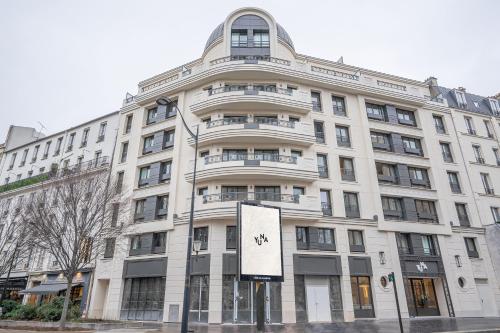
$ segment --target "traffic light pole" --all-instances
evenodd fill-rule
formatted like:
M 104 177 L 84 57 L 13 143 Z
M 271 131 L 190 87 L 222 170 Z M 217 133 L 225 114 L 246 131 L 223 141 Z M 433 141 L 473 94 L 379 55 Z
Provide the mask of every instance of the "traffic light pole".
M 390 280 L 393 284 L 394 291 L 397 309 L 399 323 L 400 331 L 401 333 L 405 333 L 404 332 L 401 315 L 399 302 L 397 290 L 394 271 L 389 274 L 389 282 Z

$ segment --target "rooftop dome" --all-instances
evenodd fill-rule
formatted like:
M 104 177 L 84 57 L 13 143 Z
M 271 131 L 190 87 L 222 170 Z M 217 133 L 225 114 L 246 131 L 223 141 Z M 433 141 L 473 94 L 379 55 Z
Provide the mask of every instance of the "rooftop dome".
M 205 52 L 218 38 L 223 37 L 224 31 L 224 23 L 221 23 L 213 30 L 208 39 L 205 46 Z M 287 32 L 280 24 L 276 24 L 277 26 L 277 36 L 292 49 L 295 50 L 291 38 Z

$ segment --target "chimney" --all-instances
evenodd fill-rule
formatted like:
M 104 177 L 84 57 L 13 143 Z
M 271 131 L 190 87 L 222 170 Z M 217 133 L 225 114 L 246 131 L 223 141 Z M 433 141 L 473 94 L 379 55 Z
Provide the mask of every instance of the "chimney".
M 437 78 L 431 76 L 424 81 L 424 83 L 428 85 L 431 99 L 433 100 L 441 94 L 438 88 L 438 85 Z
M 462 92 L 466 92 L 466 89 L 463 87 L 459 87 L 456 89 Z
M 494 98 L 499 99 L 500 101 L 500 92 L 495 95 L 494 94 Z
M 431 87 L 437 87 L 438 85 L 437 80 L 438 79 L 432 76 L 431 76 L 425 80 L 424 83 L 429 85 Z

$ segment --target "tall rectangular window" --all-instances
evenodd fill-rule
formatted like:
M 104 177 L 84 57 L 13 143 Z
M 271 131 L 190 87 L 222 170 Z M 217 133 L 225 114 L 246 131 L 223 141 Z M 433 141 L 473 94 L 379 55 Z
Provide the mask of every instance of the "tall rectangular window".
M 371 285 L 369 276 L 351 276 L 351 288 L 353 304 L 355 318 L 374 318 L 375 316 L 373 303 L 372 296 Z
M 121 171 L 117 173 L 116 188 L 116 193 L 121 193 L 123 186 L 124 175 L 124 171 Z
M 457 214 L 460 226 L 470 227 L 470 223 L 467 211 L 466 204 L 462 203 L 455 203 L 456 209 Z
M 490 138 L 494 138 L 494 132 L 490 121 L 488 120 L 484 120 L 484 123 L 487 135 Z
M 339 161 L 341 174 L 341 179 L 345 181 L 354 181 L 356 180 L 354 166 L 353 159 L 351 158 L 343 157 L 339 157 Z
M 444 123 L 443 116 L 433 115 L 434 124 L 435 126 L 436 132 L 440 134 L 444 134 L 446 133 L 446 129 Z
M 437 255 L 433 237 L 432 235 L 421 235 L 422 245 L 424 254 L 427 255 Z
M 322 112 L 321 99 L 321 97 L 320 92 L 317 92 L 311 91 L 311 99 L 313 110 L 313 111 Z
M 113 258 L 115 249 L 116 238 L 108 238 L 106 239 L 105 240 L 105 245 L 104 258 Z
M 408 233 L 400 233 L 397 235 L 397 239 L 398 247 L 399 251 L 404 254 L 412 254 L 413 250 L 411 240 L 411 235 Z
M 351 144 L 349 132 L 349 128 L 345 126 L 336 126 L 336 135 L 337 145 L 343 147 L 351 147 Z
M 450 144 L 448 143 L 442 142 L 440 143 L 441 149 L 441 150 L 444 162 L 453 163 L 454 161 L 452 154 Z
M 157 197 L 156 210 L 156 219 L 165 219 L 167 218 L 168 210 L 168 206 L 169 196 L 167 195 L 162 195 L 164 196 L 159 196 Z
M 352 252 L 365 252 L 365 247 L 363 237 L 363 232 L 360 230 L 348 230 L 348 236 L 350 248 L 351 253 Z
M 160 162 L 160 171 L 159 180 L 160 182 L 164 182 L 170 179 L 171 175 L 171 161 Z
M 296 227 L 296 239 L 297 249 L 300 250 L 304 250 L 309 249 L 309 245 L 308 228 L 306 227 Z
M 235 250 L 237 246 L 237 227 L 235 226 L 226 226 L 226 250 Z
M 128 153 L 128 149 L 129 143 L 127 142 L 123 142 L 125 143 L 122 143 L 121 151 L 121 155 L 120 162 L 122 163 L 126 162 Z
M 107 125 L 107 122 L 102 122 L 100 125 L 99 129 L 97 142 L 100 142 L 104 140 L 105 136 L 106 129 Z
M 163 149 L 173 147 L 174 143 L 175 130 L 169 130 L 164 132 L 163 141 Z
M 315 121 L 314 122 L 314 128 L 316 140 L 317 143 L 325 143 L 325 139 L 324 126 L 323 122 Z
M 491 182 L 489 174 L 485 173 L 480 173 L 480 175 L 485 191 L 485 193 L 490 195 L 494 195 L 494 190 L 491 184 Z
M 56 142 L 56 148 L 55 146 L 54 156 L 60 155 L 59 154 L 61 149 L 63 138 L 64 137 L 59 137 Z
M 461 91 L 455 90 L 455 94 L 457 101 L 459 109 L 460 108 L 465 109 L 467 106 L 466 97 L 465 99 L 465 94 Z
M 86 147 L 88 142 L 88 139 L 90 128 L 85 128 L 83 131 L 81 141 L 81 143 L 80 147 Z
M 360 216 L 360 212 L 358 198 L 358 194 L 356 193 L 348 192 L 344 192 L 344 203 L 345 207 L 346 217 L 351 218 L 359 218 Z
M 247 47 L 248 43 L 247 31 L 245 30 L 233 30 L 231 33 L 231 47 Z
M 332 206 L 331 199 L 330 190 L 321 189 L 320 192 L 321 205 L 322 207 L 323 215 L 328 216 L 332 216 Z
M 72 133 L 69 135 L 66 151 L 68 152 L 72 151 L 75 137 L 76 133 Z
M 475 238 L 465 237 L 464 239 L 466 247 L 467 252 L 469 257 L 472 258 L 479 258 L 479 255 L 476 244 L 476 240 Z
M 193 229 L 194 233 L 193 234 L 193 240 L 196 241 L 201 241 L 201 245 L 200 250 L 207 250 L 208 248 L 208 231 L 209 233 L 208 227 L 198 227 Z
M 253 33 L 253 46 L 256 47 L 262 47 L 260 48 L 269 47 L 270 45 L 269 36 L 269 32 L 267 31 L 262 31 L 254 30 Z
M 474 127 L 472 118 L 470 117 L 464 117 L 466 127 L 468 134 L 475 135 L 476 135 L 476 132 Z
M 346 112 L 345 101 L 344 97 L 334 96 L 332 94 L 333 113 L 336 115 L 342 116 L 346 116 Z
M 328 172 L 328 168 L 327 155 L 323 154 L 317 154 L 317 161 L 319 177 L 322 178 L 327 178 L 329 177 Z
M 144 213 L 145 199 L 141 199 L 136 201 L 135 210 L 134 219 L 136 222 L 144 220 Z
M 448 176 L 448 178 L 451 190 L 454 193 L 462 193 L 461 188 L 458 176 L 458 173 L 454 172 L 447 172 Z
M 494 222 L 496 223 L 500 223 L 500 208 L 498 207 L 491 207 L 491 210 Z
M 478 145 L 474 145 L 472 146 L 473 150 L 474 156 L 476 160 L 477 163 L 484 164 L 485 162 L 485 161 L 482 154 L 481 147 Z
M 145 186 L 149 184 L 150 176 L 150 166 L 144 166 L 146 167 L 141 167 L 139 173 L 139 181 L 138 186 L 140 187 Z
M 124 134 L 126 134 L 130 133 L 132 125 L 133 117 L 133 115 L 131 114 L 129 115 L 127 115 L 125 123 L 124 132 Z
M 47 159 L 49 154 L 49 150 L 51 145 L 51 141 L 47 141 L 45 145 L 44 152 L 42 159 Z
M 13 153 L 11 156 L 11 157 L 9 165 L 8 170 L 12 170 L 14 166 L 17 155 L 17 153 Z
M 36 162 L 38 153 L 39 151 L 40 145 L 36 145 L 34 148 L 32 156 L 31 163 L 32 163 Z
M 156 120 L 158 113 L 158 109 L 155 107 L 147 110 L 147 115 L 146 124 L 148 125 L 156 122 Z
M 500 166 L 500 156 L 499 149 L 495 147 L 496 148 L 492 148 L 493 153 L 497 166 Z

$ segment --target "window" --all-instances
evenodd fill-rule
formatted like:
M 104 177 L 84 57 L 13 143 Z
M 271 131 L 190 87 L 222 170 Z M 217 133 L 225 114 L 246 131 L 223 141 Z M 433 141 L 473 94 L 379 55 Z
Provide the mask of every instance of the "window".
M 415 138 L 406 137 L 402 137 L 403 147 L 404 145 L 404 151 L 409 154 L 422 155 L 421 144 L 420 140 Z
M 434 244 L 434 240 L 432 235 L 421 235 L 422 244 L 423 248 L 423 253 L 426 255 L 436 255 L 436 249 Z
M 488 137 L 490 138 L 494 138 L 494 136 L 492 126 L 490 121 L 486 120 L 484 120 L 485 127 L 487 134 Z
M 343 97 L 333 96 L 332 94 L 333 113 L 336 115 L 342 116 L 346 116 L 345 100 Z
M 233 30 L 231 33 L 231 47 L 247 47 L 248 38 L 247 37 L 247 31 L 243 30 Z
M 28 149 L 25 149 L 23 152 L 23 153 L 20 164 L 19 166 L 21 167 L 25 165 L 28 153 Z
M 476 160 L 477 163 L 484 164 L 485 162 L 485 161 L 482 155 L 481 147 L 478 145 L 474 145 L 472 146 L 473 150 L 474 156 Z
M 489 174 L 485 173 L 480 173 L 480 175 L 485 191 L 485 193 L 490 195 L 494 195 L 494 190 L 492 187 Z
M 476 243 L 476 239 L 474 238 L 465 237 L 464 239 L 466 247 L 467 252 L 469 257 L 472 258 L 479 258 L 479 254 L 477 250 Z
M 133 117 L 133 115 L 131 114 L 126 117 L 124 132 L 124 134 L 126 134 L 130 133 L 132 125 Z
M 152 253 L 158 254 L 159 253 L 165 253 L 166 249 L 166 232 L 160 232 L 158 233 L 153 233 L 152 238 Z
M 460 226 L 470 227 L 470 223 L 467 211 L 466 204 L 460 203 L 455 203 L 456 209 L 457 214 Z
M 351 288 L 353 304 L 355 318 L 371 318 L 375 317 L 372 296 L 370 278 L 369 276 L 351 276 Z
M 300 118 L 296 117 L 289 116 L 289 122 L 292 123 L 296 123 L 300 122 Z
M 438 221 L 438 217 L 436 211 L 435 204 L 433 201 L 423 200 L 415 200 L 415 203 L 418 221 L 431 221 L 437 223 Z
M 155 143 L 154 140 L 154 135 L 152 135 L 144 138 L 143 147 L 143 154 L 146 154 L 152 152 L 152 149 Z
M 101 122 L 99 129 L 97 142 L 100 142 L 104 140 L 105 136 L 106 129 L 107 125 L 107 122 L 103 122 L 102 124 Z
M 498 116 L 500 113 L 500 107 L 498 101 L 495 99 L 489 99 L 490 103 L 491 111 L 492 109 L 493 114 Z
M 207 250 L 208 248 L 208 227 L 196 227 L 198 228 L 194 228 L 194 234 L 193 239 L 196 241 L 201 241 L 201 245 L 200 250 Z
M 296 160 L 301 157 L 302 157 L 302 151 L 296 150 L 291 150 L 291 157 L 295 160 Z
M 423 186 L 427 188 L 430 188 L 430 184 L 427 170 L 423 168 L 411 167 L 409 167 L 408 170 L 410 178 L 411 185 L 414 186 Z
M 42 159 L 47 159 L 49 154 L 50 144 L 51 146 L 51 141 L 47 141 L 45 145 L 44 152 Z
M 376 166 L 378 181 L 381 182 L 397 183 L 398 182 L 397 178 L 397 174 L 396 167 L 395 165 L 378 162 L 376 162 Z
M 449 143 L 447 143 L 441 142 L 440 144 L 443 158 L 444 162 L 453 163 L 454 161 L 451 151 L 451 148 Z
M 131 242 L 131 250 L 140 250 L 142 246 L 141 241 L 141 236 L 140 235 L 136 235 L 132 237 Z
M 462 193 L 461 188 L 458 177 L 458 173 L 454 172 L 447 172 L 448 176 L 448 178 L 451 190 L 454 193 Z
M 281 191 L 280 186 L 255 186 L 255 200 L 274 201 L 280 201 L 281 199 Z
M 349 128 L 344 126 L 336 126 L 336 134 L 337 144 L 338 146 L 347 147 L 351 147 L 351 145 L 349 133 Z
M 344 201 L 346 217 L 351 218 L 359 218 L 360 216 L 360 212 L 358 200 L 358 193 L 344 192 Z
M 302 250 L 309 249 L 309 245 L 308 228 L 306 227 L 296 227 L 296 240 L 297 248 L 298 250 Z
M 67 152 L 72 151 L 75 137 L 76 133 L 71 133 L 68 139 L 67 149 L 66 150 Z
M 169 196 L 167 195 L 162 195 L 164 196 L 159 196 L 157 197 L 156 214 L 156 219 L 166 219 L 168 212 L 168 204 Z
M 366 110 L 368 118 L 380 120 L 385 120 L 385 110 L 384 106 L 368 103 L 366 103 Z
M 226 249 L 229 250 L 235 250 L 237 246 L 237 227 L 235 226 L 226 226 Z
M 139 177 L 139 181 L 138 185 L 139 187 L 144 186 L 149 184 L 150 172 L 150 166 L 148 166 L 140 168 Z
M 328 168 L 327 155 L 323 154 L 317 154 L 317 160 L 319 177 L 322 178 L 328 178 Z
M 105 239 L 105 245 L 104 258 L 113 258 L 114 254 L 116 239 L 114 238 L 109 238 Z
M 350 248 L 351 253 L 352 252 L 365 252 L 365 248 L 363 238 L 363 232 L 360 230 L 348 230 L 348 236 Z
M 323 214 L 323 215 L 328 216 L 332 216 L 332 210 L 331 199 L 330 190 L 321 189 L 320 192 L 321 203 Z
M 56 147 L 54 152 L 54 156 L 55 156 L 59 155 L 60 151 L 62 145 L 63 137 L 59 137 L 56 142 Z
M 156 120 L 158 111 L 159 110 L 155 107 L 148 110 L 147 111 L 147 117 L 146 124 L 148 125 L 154 123 Z
M 315 121 L 314 122 L 314 126 L 316 141 L 318 143 L 325 143 L 325 138 L 324 127 L 323 122 Z
M 498 207 L 491 207 L 491 210 L 494 222 L 496 223 L 500 223 L 500 208 Z
M 198 188 L 198 195 L 204 197 L 208 195 L 208 187 L 201 187 L 203 188 Z M 205 201 L 205 198 L 204 199 Z
M 119 203 L 113 203 L 112 206 L 112 214 L 111 223 L 111 227 L 116 227 L 119 215 L 119 210 L 120 206 Z
M 384 133 L 374 132 L 369 133 L 371 137 L 372 147 L 375 149 L 387 150 L 391 150 L 391 143 L 388 134 Z
M 254 30 L 253 33 L 253 46 L 256 47 L 269 47 L 270 45 L 269 36 L 269 32 L 267 31 L 260 31 Z
M 84 129 L 82 135 L 80 148 L 88 146 L 87 145 L 89 132 L 90 130 L 91 129 L 88 128 Z
M 433 114 L 433 118 L 435 126 L 436 132 L 440 134 L 446 134 L 446 131 L 443 118 L 442 116 L 434 115 Z
M 128 148 L 129 144 L 128 142 L 124 142 L 123 144 L 122 142 L 121 153 L 121 157 L 120 162 L 122 163 L 126 162 L 128 152 Z
M 475 131 L 473 123 L 472 118 L 468 117 L 464 117 L 466 127 L 468 134 L 475 135 L 476 135 L 476 131 Z
M 145 199 L 141 199 L 136 201 L 135 212 L 135 221 L 143 220 L 144 218 L 144 211 Z
M 173 130 L 169 130 L 164 132 L 163 143 L 163 149 L 173 147 L 174 143 L 174 137 L 175 131 Z
M 492 148 L 492 149 L 496 162 L 497 165 L 500 166 L 500 156 L 499 149 L 497 148 Z
M 32 163 L 36 162 L 38 153 L 39 151 L 40 145 L 36 145 L 34 148 L 32 156 L 31 163 Z
M 339 156 L 339 160 L 341 175 L 341 179 L 345 181 L 356 181 L 353 160 L 352 158 L 340 157 Z
M 160 165 L 160 171 L 159 180 L 160 182 L 164 182 L 170 179 L 171 177 L 171 161 L 167 161 L 165 162 L 161 162 Z
M 455 90 L 455 94 L 457 101 L 459 109 L 460 108 L 465 109 L 467 106 L 466 97 L 465 99 L 465 94 L 461 91 Z
M 94 161 L 94 165 L 96 168 L 101 161 L 102 153 L 103 152 L 99 150 L 94 153 L 94 157 L 95 163 Z
M 319 92 L 313 92 L 312 90 L 311 95 L 311 102 L 312 100 L 313 111 L 321 112 L 322 111 L 321 102 L 321 96 Z
M 334 245 L 334 230 L 329 228 L 317 228 L 318 236 L 318 243 L 321 245 Z
M 402 199 L 393 197 L 387 197 L 383 196 L 381 199 L 383 208 L 384 218 L 387 219 L 403 219 L 404 217 L 404 212 L 402 206 Z
M 124 173 L 125 172 L 121 171 L 117 173 L 116 191 L 116 193 L 121 193 L 123 187 Z
M 205 150 L 205 151 L 200 152 L 200 158 L 204 158 L 210 155 L 210 154 L 209 150 Z
M 406 110 L 396 109 L 397 116 L 398 120 L 398 123 L 403 125 L 416 126 L 416 122 L 414 112 Z
M 400 252 L 408 255 L 413 253 L 413 250 L 411 240 L 411 235 L 408 233 L 399 233 L 397 239 L 398 247 Z
M 11 156 L 10 162 L 9 165 L 8 170 L 12 170 L 14 166 L 15 161 L 17 156 L 17 153 L 13 153 Z
M 293 189 L 293 198 L 294 202 L 299 203 L 300 197 L 301 196 L 305 195 L 305 188 L 303 187 L 294 186 Z

